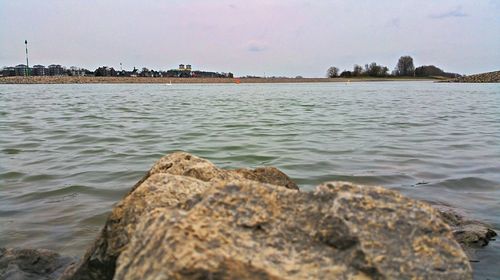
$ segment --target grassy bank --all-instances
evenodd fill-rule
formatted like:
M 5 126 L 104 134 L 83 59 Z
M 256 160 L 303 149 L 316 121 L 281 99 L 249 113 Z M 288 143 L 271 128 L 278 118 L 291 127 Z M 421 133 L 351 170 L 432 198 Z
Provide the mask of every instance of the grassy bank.
M 331 82 L 365 82 L 388 81 L 396 81 L 437 80 L 430 78 L 397 78 L 393 77 L 385 78 L 370 78 L 372 77 L 346 78 L 234 78 L 176 78 L 128 77 L 95 77 L 91 76 L 81 77 L 58 76 L 25 77 L 19 76 L 14 77 L 0 77 L 0 84 L 109 84 L 132 83 L 174 84 L 225 83 L 235 83 L 238 81 L 241 83 L 308 83 Z

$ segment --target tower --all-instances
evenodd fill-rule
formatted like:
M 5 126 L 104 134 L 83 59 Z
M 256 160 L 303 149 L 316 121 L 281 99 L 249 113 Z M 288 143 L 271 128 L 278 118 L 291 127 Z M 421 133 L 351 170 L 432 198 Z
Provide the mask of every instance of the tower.
M 26 56 L 26 61 L 25 76 L 29 76 L 29 69 L 28 54 L 28 44 L 27 40 L 25 40 L 25 44 Z

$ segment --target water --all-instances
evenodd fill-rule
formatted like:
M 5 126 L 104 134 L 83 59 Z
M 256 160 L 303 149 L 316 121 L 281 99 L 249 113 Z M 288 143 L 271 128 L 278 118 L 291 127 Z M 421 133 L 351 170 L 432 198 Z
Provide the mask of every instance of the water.
M 251 167 L 270 165 L 278 167 L 290 176 L 304 189 L 309 190 L 323 181 L 344 180 L 373 185 L 382 185 L 399 190 L 412 197 L 450 204 L 500 229 L 500 86 L 496 84 L 439 84 L 427 82 L 381 82 L 377 83 L 194 85 L 0 85 L 0 246 L 37 247 L 53 249 L 69 255 L 80 255 L 97 234 L 111 208 L 159 157 L 174 151 L 183 150 L 208 159 L 223 168 Z M 500 261 L 500 240 L 480 252 L 481 262 L 475 264 L 479 277 L 500 276 L 498 265 Z

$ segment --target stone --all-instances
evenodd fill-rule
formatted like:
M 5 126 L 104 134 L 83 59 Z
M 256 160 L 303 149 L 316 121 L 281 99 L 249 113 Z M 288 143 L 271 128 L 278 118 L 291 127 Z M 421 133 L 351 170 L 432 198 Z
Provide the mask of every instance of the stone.
M 76 261 L 75 259 L 68 257 L 64 257 L 53 251 L 42 249 L 28 249 L 6 248 L 0 248 L 0 279 L 20 280 L 29 279 L 55 279 L 60 276 L 67 266 Z
M 297 191 L 298 187 L 287 175 L 275 168 L 271 167 L 258 168 L 254 170 L 245 169 L 231 170 L 223 170 L 206 160 L 184 152 L 176 152 L 161 158 L 132 189 L 123 200 L 114 207 L 101 232 L 94 243 L 88 250 L 80 262 L 68 268 L 61 279 L 111 279 L 115 273 L 116 260 L 122 251 L 126 248 L 138 222 L 156 208 L 184 208 L 196 201 L 200 195 L 212 184 L 234 180 L 245 180 L 249 178 L 260 182 L 271 183 Z
M 69 266 L 60 279 L 261 279 L 385 279 L 471 279 L 471 269 L 468 259 L 442 214 L 427 203 L 410 199 L 397 192 L 378 187 L 370 187 L 341 182 L 330 182 L 318 186 L 314 192 L 300 192 L 296 184 L 280 170 L 272 167 L 249 169 L 223 170 L 204 159 L 182 152 L 178 152 L 162 157 L 113 209 L 100 234 L 80 261 Z
M 426 203 L 407 198 L 397 192 L 378 187 L 361 186 L 343 182 L 326 183 L 318 186 L 315 192 L 300 192 L 248 180 L 233 180 L 232 182 L 213 184 L 193 203 L 175 209 L 157 208 L 150 212 L 137 224 L 130 243 L 118 258 L 115 279 L 382 279 L 471 279 L 471 269 L 466 255 L 455 240 L 449 227 L 441 218 L 439 212 Z
M 300 188 L 284 173 L 278 169 L 273 167 L 261 167 L 254 170 L 245 168 L 233 170 L 225 170 L 217 167 L 209 161 L 184 152 L 177 152 L 165 156 L 155 163 L 148 174 L 165 173 L 176 175 L 187 176 L 207 182 L 212 181 L 227 181 L 235 179 L 246 179 L 275 185 L 297 190 Z
M 451 207 L 444 205 L 433 205 L 439 212 L 443 220 L 451 227 L 455 240 L 457 240 L 469 257 L 470 259 L 474 259 L 475 251 L 479 248 L 486 246 L 497 234 L 492 228 L 492 226 L 482 222 L 468 218 L 464 213 L 460 213 L 460 211 Z

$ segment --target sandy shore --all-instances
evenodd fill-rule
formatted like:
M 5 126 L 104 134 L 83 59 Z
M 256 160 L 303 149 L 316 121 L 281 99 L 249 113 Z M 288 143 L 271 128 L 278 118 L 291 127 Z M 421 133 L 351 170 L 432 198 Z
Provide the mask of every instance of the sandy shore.
M 346 78 L 265 78 L 177 78 L 171 78 L 133 77 L 95 77 L 91 76 L 81 77 L 57 76 L 23 77 L 19 75 L 14 77 L 0 77 L 0 84 L 107 84 L 130 83 L 143 83 L 166 84 L 170 83 L 175 84 L 182 84 L 221 83 L 237 83 L 238 80 L 241 83 L 308 83 L 331 82 L 365 82 L 388 81 L 399 81 L 432 80 L 434 79 L 408 78 L 373 78 L 367 77 L 346 79 Z

